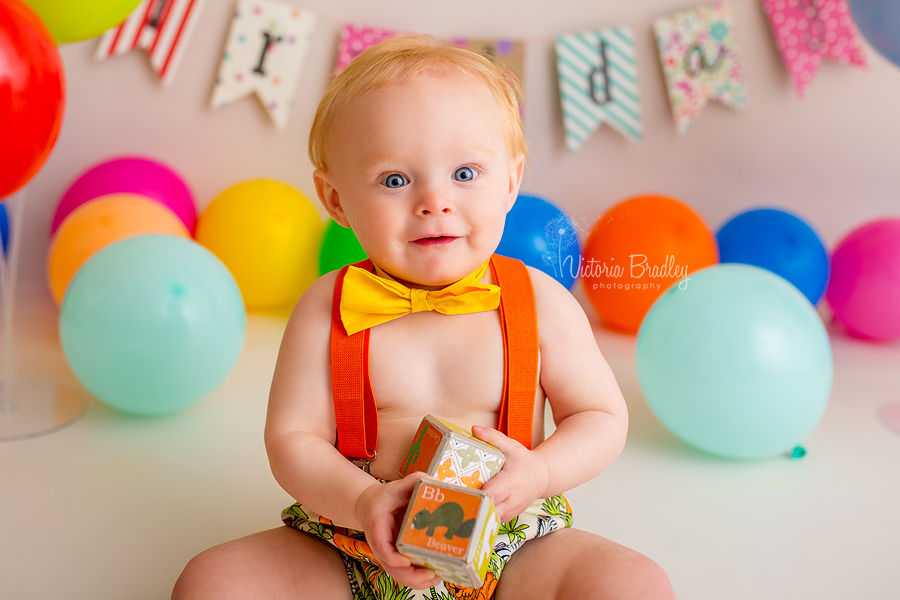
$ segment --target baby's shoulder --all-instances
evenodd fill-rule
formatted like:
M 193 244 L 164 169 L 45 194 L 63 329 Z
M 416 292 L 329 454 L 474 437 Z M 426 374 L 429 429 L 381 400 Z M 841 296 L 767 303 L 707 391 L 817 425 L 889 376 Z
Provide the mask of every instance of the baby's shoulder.
M 536 268 L 528 266 L 534 292 L 535 303 L 540 337 L 544 338 L 546 333 L 557 331 L 561 328 L 582 327 L 588 324 L 587 317 L 581 305 L 571 292 L 551 276 Z
M 316 330 L 329 329 L 332 311 L 332 303 L 337 271 L 333 271 L 325 274 L 310 285 L 304 292 L 292 311 L 286 330 L 287 335 L 294 334 L 297 330 L 311 328 Z

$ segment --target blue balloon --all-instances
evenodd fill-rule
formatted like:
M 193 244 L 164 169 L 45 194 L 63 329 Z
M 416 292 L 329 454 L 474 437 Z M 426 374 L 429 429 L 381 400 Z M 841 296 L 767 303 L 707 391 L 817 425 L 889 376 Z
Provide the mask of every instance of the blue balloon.
M 194 241 L 165 235 L 142 235 L 121 240 L 98 251 L 78 271 L 69 286 L 60 311 L 60 335 L 63 351 L 77 379 L 101 401 L 126 412 L 144 415 L 164 414 L 185 408 L 212 392 L 231 370 L 241 351 L 245 334 L 246 314 L 242 298 L 234 278 L 217 257 Z
M 788 453 L 814 431 L 825 410 L 832 385 L 833 364 L 830 342 L 823 323 L 812 305 L 790 283 L 766 270 L 743 264 L 718 264 L 692 273 L 686 281 L 672 286 L 656 301 L 641 325 L 636 346 L 637 376 L 646 401 L 663 425 L 680 439 L 705 452 L 732 459 L 761 459 Z
M 886 58 L 900 67 L 900 3 L 896 0 L 849 0 L 849 7 L 856 24 L 866 39 Z
M 0 238 L 2 238 L 2 249 L 5 254 L 7 252 L 9 233 L 9 222 L 6 207 L 4 202 L 0 202 Z
M 580 244 L 575 226 L 569 216 L 550 202 L 534 196 L 520 195 L 506 218 L 504 233 L 496 253 L 523 261 L 526 265 L 539 269 L 553 277 L 568 289 L 572 287 L 579 271 L 581 255 Z
M 814 306 L 826 290 L 830 269 L 829 256 L 822 240 L 810 226 L 793 214 L 777 209 L 755 209 L 737 215 L 720 228 L 716 236 L 719 248 L 721 263 L 745 263 L 766 269 L 786 279 L 800 290 Z

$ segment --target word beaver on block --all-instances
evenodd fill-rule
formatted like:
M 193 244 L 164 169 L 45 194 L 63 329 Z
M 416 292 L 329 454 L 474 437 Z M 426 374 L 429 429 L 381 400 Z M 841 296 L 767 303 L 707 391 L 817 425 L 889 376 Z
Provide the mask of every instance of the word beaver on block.
M 410 558 L 413 564 L 431 569 L 443 580 L 457 585 L 474 588 L 482 587 L 489 566 L 490 556 L 501 524 L 492 502 L 485 492 L 432 480 L 424 479 L 417 482 L 396 541 L 396 547 L 400 553 Z
M 400 470 L 400 476 L 403 477 L 412 472 L 421 471 L 442 481 L 470 488 L 481 489 L 487 481 L 499 472 L 505 460 L 503 453 L 495 447 L 474 437 L 462 428 L 429 414 L 424 417 L 414 438 L 411 446 Z

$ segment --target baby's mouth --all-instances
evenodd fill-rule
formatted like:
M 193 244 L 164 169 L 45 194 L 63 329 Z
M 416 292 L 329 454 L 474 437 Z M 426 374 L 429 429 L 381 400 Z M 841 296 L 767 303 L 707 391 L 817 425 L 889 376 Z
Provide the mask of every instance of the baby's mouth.
M 438 245 L 447 244 L 459 238 L 457 236 L 441 235 L 436 236 L 427 236 L 414 240 L 413 243 L 425 246 Z

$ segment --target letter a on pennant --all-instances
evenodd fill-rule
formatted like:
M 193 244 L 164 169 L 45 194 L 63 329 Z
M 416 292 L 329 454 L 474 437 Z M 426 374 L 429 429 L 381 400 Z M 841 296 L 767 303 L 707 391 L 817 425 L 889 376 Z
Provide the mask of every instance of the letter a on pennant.
M 798 95 L 801 99 L 824 57 L 828 57 L 844 65 L 866 66 L 866 60 L 859 40 L 855 32 L 853 19 L 846 0 L 763 0 L 763 8 L 767 15 L 784 63 L 788 70 Z
M 636 141 L 643 140 L 643 131 L 633 33 L 627 26 L 609 29 L 561 35 L 556 41 L 556 57 L 566 142 L 569 151 L 577 151 L 599 126 L 606 123 L 624 135 Z
M 95 60 L 101 61 L 111 56 L 123 55 L 137 48 L 143 49 L 149 54 L 151 66 L 165 86 L 171 83 L 204 6 L 205 0 L 143 0 L 121 25 L 110 29 L 102 35 L 94 56 Z
M 654 22 L 654 29 L 670 102 L 678 133 L 685 134 L 710 98 L 732 108 L 743 109 L 747 104 L 747 93 L 735 37 L 731 9 L 721 1 L 709 5 L 695 8 L 659 18 Z
M 316 20 L 315 14 L 283 3 L 270 0 L 238 0 L 212 95 L 212 108 L 222 107 L 255 92 L 278 128 L 282 130 L 286 127 L 302 67 Z

